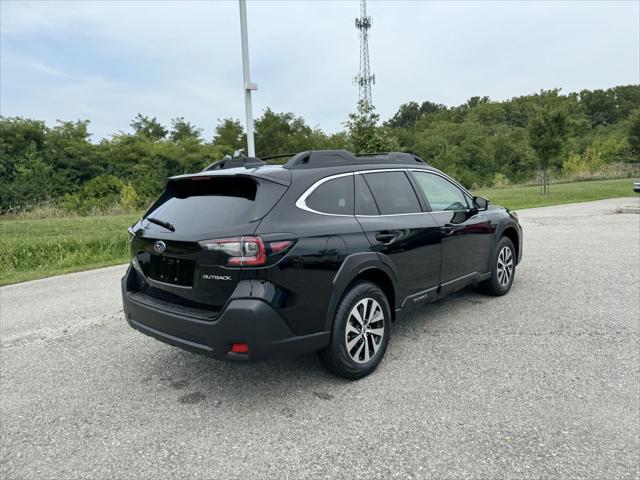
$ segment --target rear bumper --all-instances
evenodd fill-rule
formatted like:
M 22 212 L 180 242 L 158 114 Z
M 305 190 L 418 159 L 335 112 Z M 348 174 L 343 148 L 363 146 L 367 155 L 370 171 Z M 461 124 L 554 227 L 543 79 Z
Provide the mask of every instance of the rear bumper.
M 303 336 L 295 335 L 276 311 L 266 302 L 253 298 L 233 298 L 214 320 L 200 320 L 188 315 L 183 315 L 174 309 L 167 311 L 137 300 L 134 292 L 127 291 L 127 281 L 128 271 L 122 281 L 123 306 L 126 320 L 132 328 L 163 342 L 183 349 L 215 358 L 233 361 L 249 361 L 288 356 L 314 351 L 326 347 L 329 342 L 329 331 Z M 232 343 L 246 343 L 249 347 L 249 354 L 243 354 L 230 352 Z

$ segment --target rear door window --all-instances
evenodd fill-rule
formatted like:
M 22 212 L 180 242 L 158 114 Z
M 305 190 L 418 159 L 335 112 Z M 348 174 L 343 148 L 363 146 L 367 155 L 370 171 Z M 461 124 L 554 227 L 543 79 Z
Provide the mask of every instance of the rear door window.
M 379 215 L 379 211 L 372 194 L 362 175 L 355 175 L 355 211 L 356 215 Z
M 393 171 L 389 172 L 385 172 L 364 174 L 365 179 L 372 193 L 381 215 L 412 213 L 419 213 L 422 211 L 416 194 L 409 180 L 404 172 L 400 171 Z
M 305 204 L 314 211 L 328 214 L 349 215 L 353 215 L 354 209 L 354 194 L 353 175 L 349 175 L 328 180 L 318 186 L 307 198 Z

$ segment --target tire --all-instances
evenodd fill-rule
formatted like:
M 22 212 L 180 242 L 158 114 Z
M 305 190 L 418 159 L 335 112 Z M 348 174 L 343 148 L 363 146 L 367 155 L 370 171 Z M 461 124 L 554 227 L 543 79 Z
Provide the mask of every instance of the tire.
M 382 360 L 388 344 L 390 334 L 391 312 L 386 296 L 379 287 L 372 283 L 363 281 L 355 284 L 343 295 L 335 314 L 331 332 L 331 338 L 329 346 L 319 352 L 320 360 L 328 371 L 338 376 L 353 380 L 361 378 L 373 372 Z M 363 334 L 367 339 L 366 344 L 363 338 Z
M 492 256 L 491 277 L 487 280 L 480 283 L 481 290 L 491 295 L 498 296 L 506 294 L 510 289 L 512 285 L 516 270 L 516 254 L 514 246 L 511 240 L 504 235 L 499 241 Z

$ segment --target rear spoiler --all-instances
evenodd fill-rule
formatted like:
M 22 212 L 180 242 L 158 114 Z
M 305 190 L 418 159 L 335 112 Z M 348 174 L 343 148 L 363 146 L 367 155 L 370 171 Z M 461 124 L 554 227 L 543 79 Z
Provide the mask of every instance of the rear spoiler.
M 288 187 L 291 183 L 291 175 L 289 171 L 280 167 L 269 169 L 268 173 L 248 170 L 242 167 L 237 167 L 228 169 L 220 168 L 209 170 L 205 170 L 199 173 L 178 175 L 178 176 L 169 177 L 168 181 L 174 181 L 191 179 L 196 180 L 202 180 L 213 177 L 235 176 L 251 178 L 255 178 L 274 183 Z
M 267 164 L 259 158 L 253 157 L 237 157 L 235 158 L 229 158 L 217 161 L 207 166 L 202 172 L 234 168 L 256 168 Z

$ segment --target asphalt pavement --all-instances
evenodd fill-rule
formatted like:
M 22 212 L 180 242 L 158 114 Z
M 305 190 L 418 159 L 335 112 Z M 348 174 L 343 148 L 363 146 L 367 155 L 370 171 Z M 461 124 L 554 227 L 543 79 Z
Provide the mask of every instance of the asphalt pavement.
M 618 207 L 639 201 L 637 197 L 519 211 L 524 231 L 524 256 L 510 294 L 499 298 L 485 296 L 471 288 L 415 311 L 393 326 L 390 346 L 377 372 L 355 383 L 326 374 L 314 355 L 254 364 L 235 364 L 216 361 L 162 344 L 131 329 L 125 323 L 120 302 L 119 281 L 126 267 L 118 266 L 0 288 L 0 479 L 254 478 L 566 478 L 617 479 L 640 478 L 640 215 L 612 213 Z

